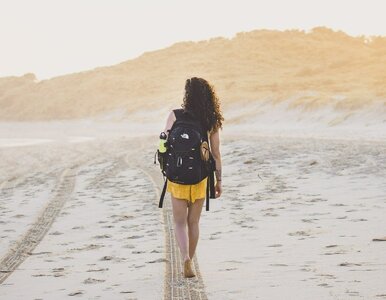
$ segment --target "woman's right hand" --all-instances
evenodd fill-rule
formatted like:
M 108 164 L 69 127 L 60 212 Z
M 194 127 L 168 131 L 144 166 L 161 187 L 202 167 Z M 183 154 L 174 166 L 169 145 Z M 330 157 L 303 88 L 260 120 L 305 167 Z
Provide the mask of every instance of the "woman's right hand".
M 222 188 L 221 181 L 217 181 L 215 187 L 215 198 L 219 198 L 221 196 L 222 192 Z

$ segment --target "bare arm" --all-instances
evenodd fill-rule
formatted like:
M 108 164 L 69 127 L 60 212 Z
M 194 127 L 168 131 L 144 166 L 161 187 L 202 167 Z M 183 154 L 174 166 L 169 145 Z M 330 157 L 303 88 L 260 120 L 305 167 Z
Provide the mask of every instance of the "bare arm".
M 172 110 L 169 114 L 168 118 L 167 119 L 164 131 L 168 137 L 168 130 L 170 130 L 173 124 L 176 119 L 175 115 L 173 111 Z
M 220 143 L 219 130 L 217 130 L 217 131 L 211 134 L 210 137 L 210 141 L 211 151 L 213 156 L 215 160 L 216 165 L 216 169 L 215 173 L 217 181 L 221 183 L 222 177 L 222 166 L 220 148 Z

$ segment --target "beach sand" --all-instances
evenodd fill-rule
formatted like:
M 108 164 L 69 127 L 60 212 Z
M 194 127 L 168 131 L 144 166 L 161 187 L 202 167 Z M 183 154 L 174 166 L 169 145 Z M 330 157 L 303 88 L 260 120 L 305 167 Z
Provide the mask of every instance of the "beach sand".
M 15 167 L 10 181 L 3 181 L 1 198 L 1 256 L 16 248 L 27 252 L 13 260 L 24 260 L 16 270 L 1 285 L 0 298 L 5 299 L 61 299 L 75 295 L 83 295 L 88 298 L 117 299 L 129 296 L 140 299 L 156 299 L 163 294 L 164 252 L 164 238 L 159 211 L 155 207 L 155 191 L 140 169 L 134 166 L 135 162 L 131 162 L 133 151 L 127 151 L 131 141 L 96 141 L 77 144 L 51 144 L 1 149 L 3 157 L 7 156 L 7 162 Z M 22 169 L 17 174 L 17 160 L 21 157 L 26 161 L 35 163 L 30 168 Z M 49 212 L 43 211 L 51 205 Z
M 202 212 L 200 241 L 194 263 L 199 278 L 186 280 L 181 277 L 180 256 L 173 237 L 170 198 L 166 198 L 164 210 L 158 209 L 158 198 L 162 180 L 158 165 L 153 164 L 159 126 L 142 133 L 131 129 L 129 124 L 104 124 L 105 131 L 90 127 L 80 130 L 79 123 L 19 125 L 17 132 L 9 132 L 2 126 L 0 189 L 1 278 L 0 299 L 66 299 L 71 296 L 87 299 L 307 299 L 386 299 L 384 280 L 386 276 L 386 219 L 386 147 L 383 141 L 354 139 L 266 136 L 238 134 L 236 129 L 223 130 L 222 142 L 224 193 L 220 199 L 211 199 L 211 210 Z M 60 130 L 63 125 L 68 131 Z
M 386 186 L 386 145 L 382 142 L 365 142 L 322 139 L 280 138 L 258 137 L 245 139 L 230 138 L 224 142 L 224 196 L 212 202 L 213 213 L 204 214 L 199 251 L 200 266 L 203 273 L 209 299 L 377 299 L 386 298 L 384 279 L 386 275 L 386 242 L 373 240 L 385 238 Z

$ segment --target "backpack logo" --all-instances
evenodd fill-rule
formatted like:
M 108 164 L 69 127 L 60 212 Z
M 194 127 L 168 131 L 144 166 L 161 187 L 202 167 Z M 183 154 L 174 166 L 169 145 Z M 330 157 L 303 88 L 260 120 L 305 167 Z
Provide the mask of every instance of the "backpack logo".
M 189 135 L 185 133 L 180 136 L 185 139 L 189 139 Z

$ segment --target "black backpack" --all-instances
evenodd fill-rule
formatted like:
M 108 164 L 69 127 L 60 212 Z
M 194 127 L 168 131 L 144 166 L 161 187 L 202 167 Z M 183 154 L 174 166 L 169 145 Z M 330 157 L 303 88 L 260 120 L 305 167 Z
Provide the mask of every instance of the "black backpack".
M 213 158 L 209 151 L 209 160 L 206 162 L 201 159 L 201 145 L 205 140 L 209 145 L 208 134 L 203 129 L 199 121 L 188 111 L 181 109 L 175 109 L 174 112 L 176 119 L 169 132 L 166 144 L 167 151 L 161 154 L 158 150 L 158 158 L 163 175 L 166 177 L 162 193 L 160 199 L 159 206 L 161 209 L 167 185 L 166 178 L 173 182 L 181 184 L 196 184 L 208 177 L 206 196 L 206 210 L 209 210 L 209 198 L 214 198 L 214 177 L 215 163 Z

